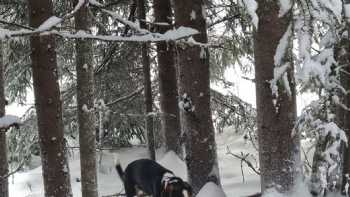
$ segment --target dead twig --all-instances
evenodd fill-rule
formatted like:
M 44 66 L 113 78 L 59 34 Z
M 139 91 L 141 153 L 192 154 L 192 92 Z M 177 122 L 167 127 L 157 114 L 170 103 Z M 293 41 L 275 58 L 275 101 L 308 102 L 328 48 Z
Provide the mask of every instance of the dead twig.
M 254 167 L 252 163 L 247 159 L 250 155 L 249 153 L 243 154 L 245 153 L 241 152 L 241 155 L 238 155 L 232 152 L 229 148 L 228 146 L 227 149 L 227 153 L 225 153 L 233 156 L 241 160 L 241 164 L 242 164 L 243 162 L 247 164 L 247 166 L 253 170 L 257 175 L 260 175 L 260 171 Z M 241 169 L 243 166 L 241 165 Z M 244 174 L 243 177 L 244 179 Z

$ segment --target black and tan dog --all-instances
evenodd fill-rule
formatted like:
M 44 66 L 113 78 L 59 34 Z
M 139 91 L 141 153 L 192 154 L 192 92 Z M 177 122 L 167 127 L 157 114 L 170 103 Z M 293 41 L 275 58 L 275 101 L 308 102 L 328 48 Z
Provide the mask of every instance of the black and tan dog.
M 146 194 L 151 195 L 154 197 L 192 197 L 192 189 L 189 184 L 178 177 L 174 176 L 173 172 L 165 168 L 156 162 L 152 160 L 148 159 L 140 159 L 134 161 L 127 166 L 124 173 L 119 162 L 120 161 L 116 161 L 116 169 L 124 184 L 126 195 L 128 197 L 133 197 L 138 194 L 138 190 L 142 190 Z

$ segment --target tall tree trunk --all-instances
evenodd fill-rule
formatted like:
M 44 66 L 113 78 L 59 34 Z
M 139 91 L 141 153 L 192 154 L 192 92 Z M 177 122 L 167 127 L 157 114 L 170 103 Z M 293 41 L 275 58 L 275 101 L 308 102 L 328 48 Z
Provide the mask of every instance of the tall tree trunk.
M 343 72 L 340 72 L 340 82 L 343 88 L 348 91 L 350 90 L 350 75 L 349 77 L 350 69 L 350 38 L 349 32 L 346 36 L 348 37 L 342 36 L 340 37 L 342 38 L 335 49 L 335 55 L 337 62 L 338 60 L 338 65 L 342 66 Z M 343 162 L 342 166 L 343 168 L 342 187 L 342 191 L 346 196 L 350 195 L 350 191 L 346 191 L 347 184 L 350 184 L 350 152 L 349 145 L 342 144 L 343 158 Z M 348 141 L 350 138 L 350 121 L 349 119 L 350 115 L 350 111 L 345 109 L 339 105 L 337 108 L 336 119 L 338 126 L 345 131 Z M 345 95 L 340 95 L 340 99 L 342 104 L 343 104 L 348 108 L 350 108 L 350 95 L 349 93 Z M 346 16 L 342 16 L 344 17 L 346 31 L 350 32 L 350 22 L 348 22 Z M 343 3 L 345 4 L 349 4 L 350 0 L 344 0 Z M 343 4 L 344 11 L 345 9 Z
M 342 56 L 340 62 L 339 60 L 339 65 L 342 65 L 345 72 L 341 74 L 341 84 L 345 90 L 349 91 L 350 89 L 350 75 L 349 77 L 350 69 L 350 39 L 348 38 L 343 40 L 342 41 L 342 51 L 341 49 Z M 345 132 L 348 139 L 350 139 L 350 114 L 349 110 L 344 109 L 341 107 L 338 108 L 337 118 L 340 124 L 339 127 L 343 129 Z M 344 193 L 345 189 L 346 183 L 350 184 L 350 153 L 349 144 L 346 146 L 342 146 L 345 150 L 343 154 L 344 154 L 343 165 L 343 181 L 342 185 L 343 191 Z M 341 100 L 344 105 L 348 108 L 350 108 L 350 95 L 348 94 L 343 96 Z M 350 194 L 348 190 L 348 195 Z
M 150 59 L 148 49 L 149 47 L 147 43 L 142 43 L 141 46 L 141 51 L 143 68 L 144 80 L 144 94 L 145 98 L 146 114 L 146 126 L 147 136 L 149 155 L 152 160 L 156 160 L 155 149 L 154 131 L 153 128 L 153 115 L 151 114 L 153 111 L 152 109 L 153 105 L 152 90 L 151 86 L 150 65 Z M 146 18 L 145 3 L 147 2 L 144 0 L 136 0 L 137 2 L 138 14 L 138 18 L 140 21 L 140 27 L 142 28 L 146 28 L 146 24 L 144 21 Z
M 270 81 L 274 78 L 274 68 L 281 65 L 275 65 L 274 59 L 278 45 L 282 37 L 287 31 L 291 21 L 291 11 L 282 17 L 279 17 L 280 6 L 278 1 L 258 0 L 258 7 L 257 14 L 259 18 L 258 28 L 255 37 L 255 72 L 256 86 L 257 118 L 261 180 L 261 189 L 263 193 L 270 188 L 274 188 L 281 192 L 286 192 L 290 190 L 295 182 L 296 176 L 297 157 L 299 156 L 299 141 L 298 137 L 293 138 L 291 135 L 296 117 L 296 100 L 293 67 L 290 50 L 291 46 L 285 52 L 285 56 L 281 59 L 284 63 L 289 62 L 289 66 L 286 71 L 290 89 L 290 96 L 281 79 L 277 82 L 278 92 L 278 97 L 272 93 Z
M 178 81 L 179 95 L 181 99 L 180 117 L 182 130 L 186 136 L 186 159 L 189 179 L 193 187 L 194 193 L 197 193 L 206 182 L 212 181 L 219 185 L 220 183 L 214 131 L 210 107 L 209 69 L 209 52 L 207 48 L 203 48 L 195 45 L 187 45 L 178 47 L 179 60 L 178 61 Z M 175 23 L 177 27 L 182 26 L 193 28 L 201 32 L 194 37 L 195 41 L 202 43 L 208 43 L 205 13 L 206 12 L 203 0 L 195 0 L 191 1 L 185 0 L 175 0 Z
M 96 141 L 94 108 L 94 77 L 92 41 L 85 39 L 76 40 L 76 54 L 77 52 L 76 60 L 77 82 L 77 92 L 78 114 L 79 132 L 80 154 L 81 175 L 82 193 L 83 197 L 98 197 L 97 184 L 96 150 Z M 80 30 L 90 32 L 91 18 L 88 12 L 88 8 L 87 6 L 88 0 L 85 0 L 85 4 L 81 8 L 75 15 L 75 25 L 77 30 Z M 75 4 L 79 2 L 75 0 Z
M 182 155 L 182 151 L 179 137 L 181 134 L 178 103 L 178 98 L 176 75 L 176 70 L 174 56 L 174 49 L 173 44 L 164 42 L 158 42 L 157 45 L 158 69 L 159 77 L 160 97 L 161 119 L 161 126 L 162 132 L 165 136 L 166 151 L 173 151 L 179 155 Z M 161 33 L 165 33 L 166 31 L 171 29 L 172 19 L 171 21 L 172 16 L 170 0 L 154 0 L 153 6 L 154 8 L 155 23 L 168 23 L 170 26 L 158 26 L 157 31 Z
M 55 46 L 55 38 L 51 35 L 35 35 L 30 38 L 30 43 L 32 51 L 31 56 L 34 87 L 35 103 L 37 112 L 39 136 L 39 140 L 41 152 L 41 157 L 43 172 L 45 195 L 47 197 L 65 197 L 72 196 L 68 164 L 65 149 L 65 142 L 63 132 L 62 111 L 58 81 L 57 64 Z M 28 0 L 29 10 L 29 20 L 30 26 L 36 28 L 53 15 L 52 1 L 48 0 L 36 1 L 38 0 Z
M 0 130 L 0 193 L 2 197 L 7 197 L 9 196 L 8 185 L 8 178 L 1 178 L 4 177 L 8 174 L 8 164 L 7 151 L 7 147 L 6 130 Z M 6 101 L 4 91 L 4 69 L 5 71 L 3 60 L 3 44 L 1 40 L 0 41 L 0 117 L 3 117 L 5 114 L 5 109 Z

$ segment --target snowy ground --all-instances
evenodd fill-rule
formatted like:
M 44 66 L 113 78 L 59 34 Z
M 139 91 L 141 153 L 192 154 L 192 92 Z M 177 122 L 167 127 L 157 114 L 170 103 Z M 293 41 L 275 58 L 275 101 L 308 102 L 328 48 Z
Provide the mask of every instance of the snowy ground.
M 227 154 L 227 146 L 234 153 L 239 154 L 242 152 L 249 153 L 256 156 L 256 152 L 250 143 L 246 143 L 242 136 L 234 134 L 229 131 L 217 136 L 218 156 L 220 169 L 221 179 L 224 191 L 228 197 L 233 197 L 244 196 L 258 192 L 260 188 L 259 183 L 259 177 L 243 163 L 245 183 L 243 181 L 240 160 L 232 156 Z M 147 153 L 144 147 L 129 148 L 121 149 L 115 152 L 104 152 L 102 165 L 99 166 L 99 196 L 110 195 L 122 191 L 122 184 L 114 169 L 114 157 L 117 153 L 123 167 L 135 159 L 147 157 Z M 41 172 L 41 165 L 29 171 L 15 174 L 10 180 L 10 197 L 43 197 L 43 184 Z M 173 154 L 165 154 L 159 150 L 157 154 L 158 160 L 161 164 L 170 169 L 179 176 L 186 179 L 185 163 Z M 74 197 L 81 197 L 81 188 L 80 183 L 76 181 L 80 176 L 80 166 L 78 152 L 70 156 L 70 167 L 72 188 Z M 213 195 L 209 195 L 208 191 L 203 191 L 196 196 L 199 197 L 209 196 L 213 197 Z M 209 185 L 205 188 L 215 193 L 215 187 Z M 219 197 L 216 192 L 214 197 Z M 252 160 L 253 164 L 256 161 Z

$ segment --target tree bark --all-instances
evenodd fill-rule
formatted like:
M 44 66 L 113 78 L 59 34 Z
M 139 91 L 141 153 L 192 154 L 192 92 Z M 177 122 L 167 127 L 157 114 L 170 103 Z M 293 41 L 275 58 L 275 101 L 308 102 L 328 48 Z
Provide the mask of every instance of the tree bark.
M 162 132 L 165 136 L 165 143 L 167 151 L 173 151 L 180 156 L 182 155 L 182 151 L 179 136 L 181 136 L 180 121 L 179 117 L 178 96 L 178 92 L 176 77 L 176 71 L 174 55 L 175 55 L 173 43 L 159 42 L 157 44 L 158 72 L 159 79 L 160 97 L 161 121 L 161 126 Z M 168 23 L 170 26 L 157 26 L 157 32 L 164 33 L 172 28 L 172 22 L 171 18 L 172 16 L 170 0 L 154 0 L 153 6 L 154 8 L 155 23 Z
M 8 178 L 1 178 L 4 177 L 9 173 L 8 167 L 7 148 L 7 144 L 6 131 L 1 129 L 0 130 L 0 193 L 2 197 L 7 197 L 9 196 L 8 185 Z M 4 73 L 5 67 L 4 69 L 3 54 L 3 44 L 1 40 L 0 41 L 0 117 L 3 117 L 5 114 L 5 109 L 6 101 L 4 91 Z
M 350 73 L 350 39 L 349 38 L 343 40 L 344 43 L 342 52 L 343 54 L 340 61 L 339 60 L 339 65 L 345 66 L 343 68 L 343 70 L 347 73 L 341 73 L 341 84 L 344 89 L 348 91 L 350 90 L 350 77 L 348 73 Z M 345 150 L 343 154 L 343 161 L 342 168 L 343 166 L 342 189 L 343 187 L 342 192 L 346 191 L 345 190 L 346 183 L 350 183 L 350 154 L 349 143 L 347 146 L 345 145 L 342 146 L 343 150 Z M 338 107 L 338 109 L 337 118 L 340 124 L 339 127 L 343 129 L 345 132 L 348 139 L 350 139 L 350 123 L 349 116 L 350 118 L 350 113 L 348 110 L 341 108 L 343 107 Z M 348 108 L 350 108 L 350 96 L 348 93 L 347 95 L 343 95 L 341 102 Z
M 93 58 L 92 41 L 87 39 L 78 39 L 76 42 L 76 54 L 77 88 L 78 119 L 79 127 L 80 158 L 81 172 L 82 196 L 85 197 L 98 197 L 97 173 L 96 158 L 96 140 L 94 106 L 94 75 Z M 88 8 L 87 6 L 88 0 L 85 0 L 85 4 L 81 8 L 75 15 L 75 23 L 76 29 L 88 32 L 90 32 L 91 18 L 88 12 Z M 78 4 L 77 0 L 74 2 Z
M 289 96 L 284 85 L 283 87 L 281 80 L 277 81 L 278 91 L 278 97 L 272 94 L 270 86 L 270 82 L 274 77 L 274 67 L 280 65 L 275 65 L 274 59 L 277 47 L 282 37 L 286 32 L 291 21 L 291 11 L 282 17 L 278 16 L 280 7 L 278 1 L 263 0 L 259 0 L 257 14 L 259 18 L 258 28 L 255 37 L 255 68 L 256 90 L 257 116 L 260 167 L 261 175 L 261 189 L 263 193 L 270 188 L 274 188 L 283 193 L 289 191 L 293 187 L 296 177 L 296 166 L 298 165 L 299 149 L 299 140 L 297 136 L 293 138 L 291 135 L 296 118 L 296 98 L 293 65 L 290 51 L 291 45 L 286 53 L 282 61 L 290 63 L 287 73 L 291 94 Z M 272 103 L 275 98 L 276 104 Z
M 156 160 L 155 149 L 154 133 L 153 126 L 153 116 L 151 113 L 153 112 L 152 107 L 153 109 L 153 105 L 152 90 L 151 86 L 150 65 L 150 59 L 148 49 L 149 47 L 147 43 L 142 43 L 141 46 L 141 51 L 143 68 L 144 80 L 144 94 L 145 98 L 146 114 L 145 121 L 146 119 L 146 126 L 147 138 L 149 155 L 152 160 Z M 145 0 L 136 0 L 137 2 L 138 13 L 138 17 L 140 21 L 140 27 L 142 28 L 146 28 L 146 23 L 141 20 L 146 20 L 145 2 L 146 4 Z
M 217 161 L 217 156 L 214 131 L 210 107 L 209 69 L 209 50 L 196 45 L 189 45 L 185 44 L 178 47 L 178 81 L 179 95 L 181 98 L 180 118 L 182 131 L 186 137 L 186 159 L 189 179 L 196 194 L 207 181 L 213 181 L 220 186 L 219 171 Z M 175 23 L 177 27 L 183 26 L 193 28 L 201 32 L 194 36 L 195 41 L 203 43 L 208 43 L 205 10 L 204 0 L 175 0 Z
M 349 74 L 350 70 L 350 35 L 348 34 L 347 37 L 341 35 L 341 39 L 335 49 L 335 57 L 338 63 L 338 65 L 342 66 L 342 72 L 340 72 L 340 81 L 341 85 L 345 90 L 350 91 L 350 78 Z M 347 183 L 350 184 L 350 152 L 349 145 L 342 144 L 343 157 L 343 161 L 342 165 L 343 169 L 342 176 L 343 174 L 342 181 L 341 192 L 346 195 L 349 195 L 349 190 L 347 194 L 345 188 Z M 349 121 L 350 114 L 349 110 L 347 110 L 340 106 L 338 106 L 336 110 L 337 110 L 336 115 L 336 120 L 339 127 L 344 130 L 348 139 L 350 139 L 350 119 Z M 339 95 L 341 103 L 345 105 L 348 108 L 350 108 L 350 94 L 343 95 L 345 94 L 341 94 Z M 350 31 L 350 23 L 347 21 L 345 16 L 343 16 L 346 24 L 345 27 L 348 33 Z M 350 0 L 344 0 L 343 3 L 345 4 L 349 4 Z
M 30 38 L 32 67 L 35 101 L 37 116 L 39 135 L 39 140 L 41 152 L 41 158 L 43 171 L 44 187 L 46 197 L 72 197 L 68 163 L 65 150 L 65 142 L 63 134 L 63 130 L 62 113 L 59 86 L 58 81 L 57 64 L 55 46 L 55 38 L 51 35 L 42 35 L 40 36 L 33 36 Z M 40 25 L 47 19 L 53 15 L 52 1 L 48 0 L 36 1 L 38 0 L 28 0 L 29 14 L 29 22 L 31 27 L 36 28 Z

